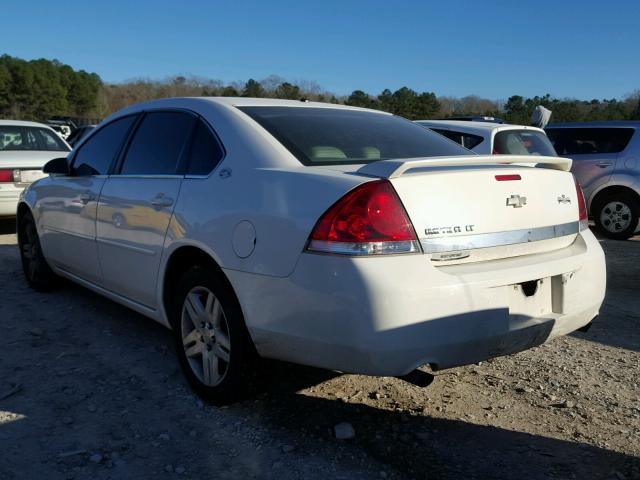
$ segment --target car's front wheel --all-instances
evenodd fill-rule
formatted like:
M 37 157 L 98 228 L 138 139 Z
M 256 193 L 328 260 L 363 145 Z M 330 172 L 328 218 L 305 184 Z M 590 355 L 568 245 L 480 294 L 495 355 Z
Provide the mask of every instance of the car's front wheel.
M 623 192 L 617 194 L 609 195 L 596 199 L 592 209 L 592 213 L 597 227 L 600 232 L 607 237 L 613 239 L 624 240 L 633 236 L 638 224 L 640 213 L 640 204 L 634 196 Z
M 226 282 L 217 275 L 198 265 L 186 271 L 179 281 L 174 299 L 171 319 L 176 345 L 177 354 L 185 376 L 195 392 L 208 402 L 218 405 L 230 403 L 241 399 L 252 387 L 256 356 L 244 323 L 243 315 L 235 295 Z
M 44 257 L 34 219 L 31 213 L 25 213 L 21 218 L 18 227 L 18 241 L 20 252 L 22 266 L 27 281 L 31 287 L 38 291 L 44 291 L 48 290 L 52 287 L 55 280 L 55 275 L 49 266 Z

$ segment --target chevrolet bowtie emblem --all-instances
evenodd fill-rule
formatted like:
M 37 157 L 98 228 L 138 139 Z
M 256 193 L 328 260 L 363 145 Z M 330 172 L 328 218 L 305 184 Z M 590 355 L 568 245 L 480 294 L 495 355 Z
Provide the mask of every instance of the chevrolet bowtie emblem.
M 511 195 L 510 197 L 506 199 L 506 206 L 512 206 L 515 208 L 520 208 L 527 204 L 527 200 L 525 196 L 515 195 Z

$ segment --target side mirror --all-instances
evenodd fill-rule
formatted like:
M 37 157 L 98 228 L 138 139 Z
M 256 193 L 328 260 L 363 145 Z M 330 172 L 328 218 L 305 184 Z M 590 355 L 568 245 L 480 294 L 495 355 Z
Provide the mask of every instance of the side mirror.
M 46 163 L 43 168 L 43 173 L 47 174 L 68 176 L 70 174 L 70 170 L 69 165 L 66 158 L 62 157 L 50 160 Z

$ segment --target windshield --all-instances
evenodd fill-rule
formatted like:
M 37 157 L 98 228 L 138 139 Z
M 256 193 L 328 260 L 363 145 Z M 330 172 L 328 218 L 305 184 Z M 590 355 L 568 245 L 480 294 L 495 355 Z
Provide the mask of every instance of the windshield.
M 493 154 L 529 155 L 556 156 L 557 155 L 551 143 L 545 134 L 541 132 L 533 130 L 503 130 L 495 134 L 494 141 Z
M 2 125 L 0 128 L 0 151 L 69 151 L 68 147 L 57 134 L 45 128 L 21 126 L 12 126 Z
M 304 165 L 343 164 L 356 164 L 373 162 L 379 160 L 439 156 L 472 155 L 473 153 L 441 136 L 403 118 L 381 113 L 333 108 L 291 107 L 238 107 L 255 120 L 279 141 Z

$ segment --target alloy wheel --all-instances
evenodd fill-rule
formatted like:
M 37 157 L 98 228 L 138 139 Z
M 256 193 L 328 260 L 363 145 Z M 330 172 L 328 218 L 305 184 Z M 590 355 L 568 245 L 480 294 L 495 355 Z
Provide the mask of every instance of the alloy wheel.
M 211 387 L 218 385 L 225 377 L 229 368 L 230 356 L 230 336 L 227 321 L 221 303 L 211 291 L 205 287 L 197 286 L 189 291 L 184 300 L 181 315 L 181 331 L 182 343 L 190 368 L 199 381 L 205 385 Z
M 618 233 L 624 231 L 629 227 L 632 220 L 632 212 L 628 205 L 619 201 L 612 201 L 606 204 L 605 204 L 600 213 L 600 221 L 603 227 L 608 231 L 612 233 Z

